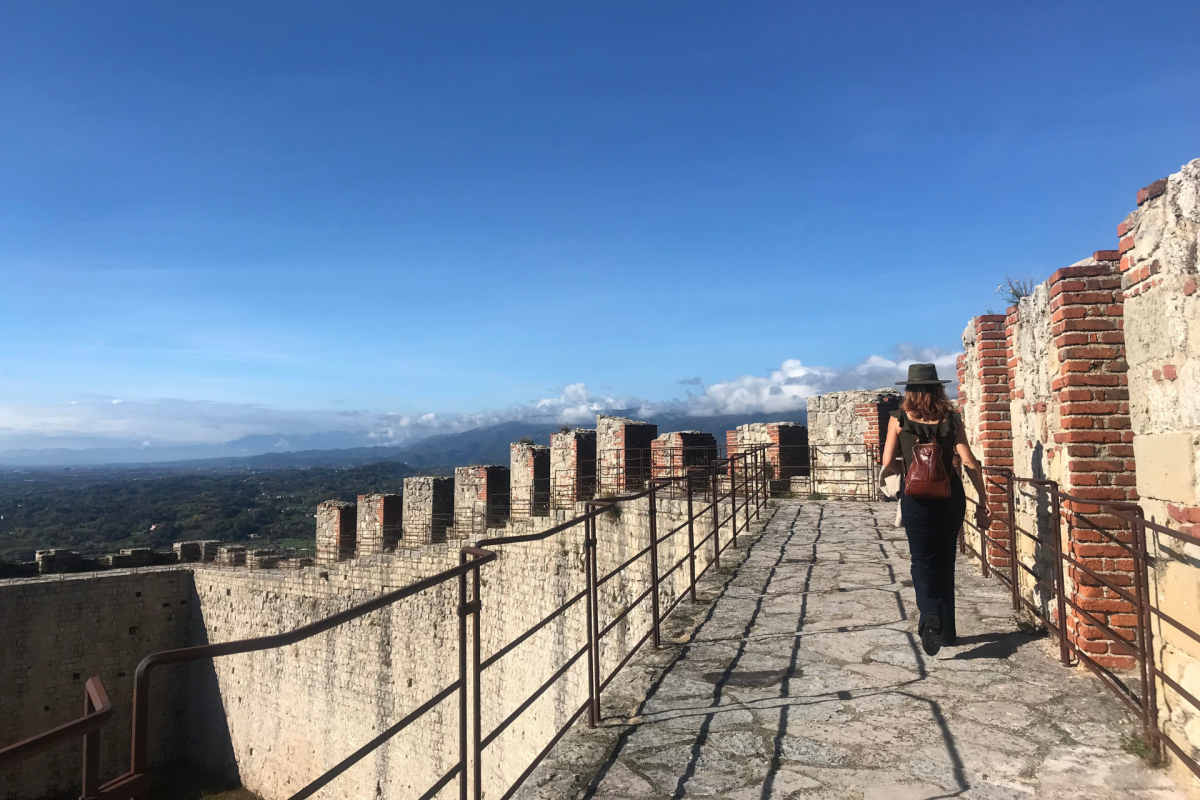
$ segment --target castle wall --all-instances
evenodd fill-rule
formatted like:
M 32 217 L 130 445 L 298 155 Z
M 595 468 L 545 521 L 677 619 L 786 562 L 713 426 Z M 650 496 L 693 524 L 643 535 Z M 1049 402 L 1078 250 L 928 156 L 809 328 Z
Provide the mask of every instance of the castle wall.
M 591 499 L 595 496 L 597 477 L 597 438 L 595 429 L 575 429 L 551 434 L 550 465 L 552 504 L 555 509 L 573 508 L 576 502 Z
M 453 478 L 434 476 L 417 476 L 404 478 L 400 547 L 408 548 L 446 541 L 448 529 L 453 525 L 455 482 Z
M 366 494 L 358 496 L 356 519 L 356 527 L 355 552 L 359 555 L 375 555 L 395 550 L 401 534 L 403 496 L 398 494 Z
M 810 484 L 812 492 L 830 496 L 866 496 L 874 484 L 881 430 L 886 431 L 887 415 L 899 406 L 901 394 L 890 387 L 875 390 L 834 392 L 811 397 L 807 399 L 808 422 L 807 434 L 810 447 Z
M 1169 527 L 1200 536 L 1200 498 L 1196 495 L 1200 468 L 1200 296 L 1197 291 L 1200 268 L 1200 160 L 1194 160 L 1178 172 L 1138 192 L 1136 209 L 1119 226 L 1126 343 L 1129 371 L 1130 409 L 1137 465 L 1137 492 L 1146 516 Z M 1151 532 L 1147 544 L 1155 558 L 1151 584 L 1162 610 L 1194 630 L 1200 631 L 1200 548 Z M 1190 692 L 1200 697 L 1200 644 L 1157 618 L 1152 629 L 1163 672 Z M 1160 724 L 1176 740 L 1200 750 L 1200 713 L 1169 686 L 1159 682 Z M 1195 788 L 1195 779 L 1176 764 L 1177 775 Z
M 597 415 L 597 449 L 598 493 L 604 497 L 644 489 L 651 472 L 650 447 L 658 434 L 657 425 L 615 416 Z
M 188 753 L 209 768 L 239 775 L 244 785 L 269 800 L 285 797 L 368 740 L 457 677 L 457 581 L 284 650 L 217 659 L 206 682 L 194 695 Z M 325 616 L 458 563 L 456 541 L 297 571 L 231 571 L 197 568 L 196 585 L 200 603 L 192 634 L 218 641 L 280 632 Z M 484 568 L 482 600 L 484 660 L 584 587 L 582 525 L 548 540 L 499 546 L 500 559 Z M 321 796 L 332 798 L 415 796 L 451 766 L 457 751 L 457 699 L 450 698 L 427 720 L 407 730 L 336 780 Z M 581 601 L 483 674 L 485 735 L 586 642 L 585 604 Z M 562 679 L 486 749 L 483 764 L 487 795 L 511 783 L 587 696 L 585 660 L 579 658 Z M 649 542 L 648 498 L 598 517 L 598 572 L 602 577 Z M 648 558 L 644 557 L 600 590 L 602 627 L 649 586 Z M 606 676 L 648 629 L 650 602 L 648 598 L 607 636 L 600 652 Z M 659 571 L 664 573 L 687 553 L 685 530 L 659 545 Z M 676 526 L 686 511 L 685 500 L 658 500 L 660 537 Z M 686 564 L 662 584 L 663 608 L 684 591 L 688 577 Z M 697 556 L 697 570 L 704 569 L 711 557 L 711 541 Z M 694 524 L 697 541 L 709 532 L 708 516 Z M 543 529 L 552 522 L 545 517 L 521 532 Z
M 356 550 L 357 518 L 355 504 L 343 501 L 332 500 L 319 503 L 316 512 L 316 559 L 323 563 L 340 561 L 354 556 Z
M 519 442 L 510 444 L 510 513 L 512 517 L 523 519 L 549 515 L 551 488 L 551 452 L 549 447 L 525 442 Z
M 162 567 L 131 572 L 119 571 L 0 582 L 0 742 L 6 745 L 77 718 L 83 713 L 85 681 L 98 675 L 117 711 L 100 733 L 102 780 L 110 779 L 129 769 L 130 723 L 134 670 L 146 653 L 186 646 L 191 612 L 197 607 L 190 570 Z M 10 800 L 78 793 L 82 753 L 79 739 L 0 770 L 0 798 Z M 186 751 L 181 724 L 186 682 L 182 667 L 163 668 L 152 685 L 151 764 L 161 764 L 178 758 Z

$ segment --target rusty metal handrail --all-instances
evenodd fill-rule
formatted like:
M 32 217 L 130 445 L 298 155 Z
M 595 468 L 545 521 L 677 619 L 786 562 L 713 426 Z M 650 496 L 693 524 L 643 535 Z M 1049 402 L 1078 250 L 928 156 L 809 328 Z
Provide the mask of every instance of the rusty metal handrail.
M 82 776 L 82 800 L 90 800 L 99 796 L 99 729 L 107 723 L 115 711 L 99 677 L 93 676 L 85 682 L 85 700 L 83 716 L 34 736 L 0 749 L 0 765 L 17 762 L 80 737 L 84 737 Z
M 757 518 L 767 498 L 765 444 L 674 476 L 649 478 L 647 489 L 616 497 L 590 500 L 583 514 L 538 533 L 484 539 L 461 549 L 459 565 L 318 621 L 280 634 L 154 653 L 142 659 L 135 673 L 130 771 L 98 788 L 97 798 L 144 798 L 147 787 L 150 676 L 157 667 L 202 659 L 273 649 L 293 644 L 457 578 L 459 585 L 459 676 L 403 718 L 289 798 L 307 798 L 448 697 L 459 694 L 459 761 L 436 781 L 424 796 L 433 796 L 459 775 L 459 796 L 466 800 L 470 782 L 475 799 L 482 796 L 481 752 L 585 654 L 589 665 L 589 696 L 501 798 L 509 798 L 584 711 L 591 708 L 590 723 L 599 722 L 601 692 L 651 636 L 657 648 L 659 626 L 689 592 L 684 592 L 663 614 L 658 607 L 657 546 L 686 527 L 681 525 L 660 540 L 656 528 L 656 493 L 679 480 L 687 484 L 689 558 L 693 561 L 688 589 L 695 600 L 695 583 L 711 565 L 719 566 L 720 551 L 737 543 L 737 533 L 749 529 L 751 516 Z M 547 538 L 584 524 L 587 587 L 484 661 L 480 661 L 480 567 L 498 558 L 497 552 L 486 548 Z M 596 518 L 614 505 L 646 497 L 650 499 L 650 544 L 618 569 L 623 569 L 649 554 L 651 558 L 652 627 L 605 679 L 600 674 L 599 641 L 615 622 L 602 631 L 599 627 L 596 564 Z M 480 674 L 582 599 L 587 599 L 588 642 L 485 738 L 481 728 Z M 55 735 L 56 742 L 101 725 L 113 711 L 106 698 L 103 719 L 97 713 L 34 739 Z M 711 479 L 712 502 L 697 510 L 691 500 L 697 476 L 707 473 Z M 695 549 L 705 545 L 713 539 L 713 558 L 699 573 L 695 572 Z M 702 540 L 694 541 L 692 522 L 711 512 L 713 528 Z M 85 781 L 98 774 L 98 748 L 89 744 L 90 761 L 85 761 Z M 722 547 L 718 534 L 727 523 L 732 534 Z M 730 514 L 720 520 L 719 504 L 728 498 Z M 472 780 L 467 781 L 468 752 L 473 753 Z M 644 600 L 645 593 L 622 612 L 622 617 Z M 720 494 L 721 475 L 726 477 L 728 494 Z M 468 659 L 475 690 L 468 692 Z M 468 647 L 467 617 L 471 617 L 472 638 Z M 28 745 L 24 741 L 1 752 Z M 468 751 L 468 728 L 473 749 Z M 468 701 L 473 711 L 468 719 Z
M 1015 610 L 1022 604 L 1058 635 L 1061 662 L 1071 664 L 1071 655 L 1098 677 L 1115 695 L 1141 717 L 1145 739 L 1152 748 L 1167 747 L 1196 775 L 1200 777 L 1200 765 L 1159 726 L 1156 684 L 1159 679 L 1199 711 L 1200 700 L 1163 671 L 1154 647 L 1151 623 L 1154 616 L 1199 643 L 1200 634 L 1157 607 L 1150 594 L 1149 573 L 1150 554 L 1146 535 L 1148 530 L 1186 544 L 1200 545 L 1200 538 L 1146 519 L 1140 506 L 1131 503 L 1083 498 L 1060 490 L 1056 481 L 1017 477 L 1005 468 L 984 468 L 987 473 L 1005 484 L 1009 538 L 1010 576 L 996 573 L 1007 585 L 1011 579 Z M 1133 587 L 1121 587 L 1064 550 L 1061 524 L 1065 517 L 1068 523 L 1101 535 L 1107 544 L 1118 545 L 1133 562 Z M 1069 565 L 1132 606 L 1137 626 L 1132 640 L 1118 633 L 1065 593 L 1064 565 Z M 1018 565 L 1038 579 L 1034 585 L 1051 588 L 1030 569 L 1021 564 L 1015 538 L 1019 531 L 1050 550 L 1054 563 L 1056 619 L 1052 620 L 1020 593 L 1016 578 Z M 1106 640 L 1133 657 L 1140 674 L 1140 694 L 1089 655 L 1067 632 L 1067 605 L 1079 615 L 1080 620 L 1100 631 Z M 1052 543 L 1019 528 L 1015 518 L 1015 489 L 1016 485 L 1027 485 L 1051 499 Z M 1111 529 L 1088 518 L 1099 513 L 1128 525 L 1130 542 L 1123 542 Z M 987 544 L 996 540 L 964 519 L 964 526 L 980 532 L 983 553 L 976 553 L 962 538 L 962 549 L 979 558 L 988 575 Z
M 584 528 L 585 576 L 587 587 L 571 597 L 475 667 L 474 682 L 478 687 L 481 674 L 580 601 L 586 599 L 587 642 L 488 732 L 475 731 L 474 768 L 479 771 L 485 749 L 584 657 L 587 662 L 588 699 L 570 714 L 545 746 L 499 798 L 507 800 L 584 712 L 588 711 L 588 726 L 599 724 L 601 693 L 648 640 L 658 647 L 660 625 L 685 596 L 695 597 L 695 583 L 713 564 L 719 565 L 720 542 L 714 540 L 714 558 L 697 574 L 694 563 L 696 549 L 719 535 L 719 530 L 729 522 L 732 534 L 723 547 L 736 546 L 737 530 L 748 530 L 751 514 L 757 516 L 768 495 L 762 484 L 765 461 L 760 452 L 765 446 L 716 460 L 704 467 L 689 467 L 683 474 L 648 478 L 646 488 L 621 496 L 585 501 L 585 514 L 537 533 L 489 538 L 477 542 L 478 547 L 492 547 L 546 539 L 582 524 Z M 597 568 L 596 518 L 618 504 L 644 498 L 649 498 L 649 544 L 601 577 Z M 598 588 L 639 560 L 649 557 L 650 586 L 617 612 L 602 628 L 600 623 Z M 602 639 L 649 597 L 651 601 L 651 625 L 607 676 L 603 676 L 598 652 Z M 679 481 L 687 488 L 688 520 L 660 538 L 657 532 L 657 495 Z M 689 531 L 689 554 L 664 575 L 659 574 L 657 558 L 658 545 L 683 530 Z M 692 563 L 688 586 L 664 613 L 659 607 L 659 582 L 689 559 Z M 712 502 L 697 510 L 691 501 L 697 476 L 708 473 L 713 487 Z M 712 511 L 714 529 L 698 543 L 692 534 L 692 522 Z M 719 473 L 729 472 L 728 494 L 719 493 Z M 725 498 L 730 500 L 730 514 L 721 520 L 717 507 Z M 474 797 L 480 797 L 481 781 L 476 775 Z M 736 521 L 740 509 L 742 526 Z M 477 709 L 476 726 L 481 720 Z
M 147 768 L 150 676 L 153 670 L 164 665 L 278 648 L 299 642 L 456 578 L 460 578 L 460 660 L 464 658 L 465 617 L 478 613 L 478 602 L 468 602 L 465 593 L 466 574 L 474 572 L 477 578 L 479 567 L 497 558 L 495 553 L 464 546 L 459 565 L 346 610 L 288 632 L 261 637 L 159 652 L 146 656 L 137 667 L 135 679 L 130 771 L 101 786 L 101 792 L 116 797 L 139 797 L 143 795 Z M 456 691 L 460 694 L 460 708 L 466 708 L 466 683 L 464 673 L 459 679 L 443 689 L 380 736 L 291 796 L 290 800 L 299 800 L 310 796 L 342 772 Z M 442 786 L 466 767 L 466 745 L 464 739 L 460 744 L 460 762 L 436 784 Z

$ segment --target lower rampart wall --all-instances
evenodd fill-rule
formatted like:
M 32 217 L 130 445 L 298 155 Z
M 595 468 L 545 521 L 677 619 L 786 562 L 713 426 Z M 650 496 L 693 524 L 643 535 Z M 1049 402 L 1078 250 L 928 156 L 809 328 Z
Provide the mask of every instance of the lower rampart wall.
M 100 674 L 118 709 L 118 717 L 104 729 L 102 764 L 106 780 L 127 769 L 133 669 L 145 654 L 160 650 L 276 634 L 312 622 L 457 564 L 460 540 L 294 570 L 247 570 L 206 565 L 130 574 L 0 583 L 4 641 L 24 643 L 0 654 L 0 677 L 19 689 L 3 695 L 5 741 L 74 717 L 82 706 L 83 680 Z M 181 759 L 237 780 L 266 799 L 286 798 L 458 678 L 458 584 L 453 581 L 295 645 L 156 671 L 153 676 L 150 733 L 152 765 Z M 481 572 L 482 658 L 487 658 L 585 588 L 582 524 L 546 540 L 498 546 L 499 558 Z M 458 700 L 455 695 L 346 772 L 318 795 L 323 798 L 418 797 L 457 761 Z M 483 673 L 483 732 L 491 731 L 586 643 L 585 603 L 581 601 Z M 486 796 L 499 796 L 587 698 L 586 660 L 579 657 L 560 680 L 487 747 L 482 764 Z M 601 578 L 649 544 L 649 500 L 627 502 L 597 518 L 598 572 Z M 78 789 L 80 749 L 73 745 L 24 763 L 19 773 L 4 776 L 5 798 L 34 798 Z M 601 628 L 649 587 L 649 559 L 645 556 L 598 589 Z M 688 553 L 686 527 L 668 537 L 686 518 L 686 499 L 658 499 L 659 574 L 667 573 Z M 602 671 L 606 677 L 649 630 L 649 597 L 606 636 L 601 648 Z M 686 562 L 659 584 L 663 610 L 686 589 L 689 574 Z M 565 519 L 566 511 L 488 532 L 493 535 L 535 532 Z M 697 542 L 711 531 L 711 513 L 693 523 Z M 710 564 L 712 540 L 696 554 L 697 572 Z M 730 514 L 727 501 L 718 509 L 722 520 Z M 453 781 L 439 796 L 455 795 Z M 65 697 L 63 686 L 79 690 Z
M 84 685 L 88 677 L 99 676 L 117 712 L 101 734 L 102 778 L 107 780 L 128 769 L 131 707 L 135 666 L 148 653 L 187 645 L 190 619 L 198 604 L 189 570 L 164 568 L 133 572 L 120 571 L 0 582 L 0 739 L 6 744 L 74 719 L 83 713 Z M 77 740 L 0 771 L 0 797 L 11 800 L 78 793 L 82 746 Z M 179 758 L 185 750 L 182 702 L 187 682 L 182 668 L 165 668 L 153 688 L 154 716 L 150 722 L 162 734 L 155 737 L 149 756 L 156 764 Z

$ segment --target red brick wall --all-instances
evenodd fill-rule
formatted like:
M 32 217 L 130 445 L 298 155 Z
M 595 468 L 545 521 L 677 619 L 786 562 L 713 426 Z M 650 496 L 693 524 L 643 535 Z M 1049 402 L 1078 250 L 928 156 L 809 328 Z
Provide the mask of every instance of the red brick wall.
M 1052 338 L 1061 368 L 1051 385 L 1059 407 L 1058 429 L 1054 437 L 1064 457 L 1062 491 L 1084 500 L 1136 503 L 1136 477 L 1129 412 L 1123 324 L 1123 301 L 1117 251 L 1097 251 L 1092 262 L 1058 270 L 1050 279 Z M 1100 526 L 1126 543 L 1130 541 L 1129 530 L 1117 518 L 1099 513 L 1100 508 L 1083 502 L 1065 502 L 1063 507 L 1068 552 L 1085 566 L 1121 587 L 1133 585 L 1132 563 L 1120 547 L 1089 526 Z M 1068 567 L 1068 576 L 1073 585 L 1077 603 L 1122 635 L 1133 638 L 1135 623 L 1131 605 L 1080 568 Z M 1104 666 L 1132 668 L 1134 659 L 1106 641 L 1103 633 L 1072 609 L 1067 629 L 1080 648 Z M 1076 515 L 1087 514 L 1087 524 Z
M 1007 315 L 983 315 L 975 319 L 975 329 L 979 379 L 982 389 L 979 417 L 979 439 L 982 451 L 979 456 L 984 467 L 1012 469 L 1013 464 L 1013 444 L 1010 408 L 1009 375 L 1009 329 Z M 1010 539 L 1007 517 L 1007 492 L 1004 481 L 985 475 L 988 508 L 993 517 L 988 532 L 990 537 L 1009 547 Z M 989 564 L 1008 569 L 1009 557 L 995 544 L 989 543 L 987 556 Z

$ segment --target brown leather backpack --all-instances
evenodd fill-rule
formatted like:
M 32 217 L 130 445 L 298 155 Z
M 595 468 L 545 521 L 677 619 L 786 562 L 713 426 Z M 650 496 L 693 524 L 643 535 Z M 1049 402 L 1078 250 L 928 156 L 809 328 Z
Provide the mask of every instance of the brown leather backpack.
M 951 487 L 950 478 L 944 464 L 942 447 L 935 441 L 920 443 L 913 446 L 912 461 L 905 478 L 904 492 L 908 497 L 934 499 L 951 497 Z

